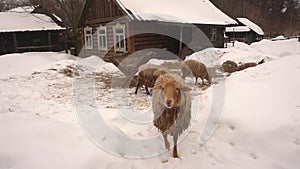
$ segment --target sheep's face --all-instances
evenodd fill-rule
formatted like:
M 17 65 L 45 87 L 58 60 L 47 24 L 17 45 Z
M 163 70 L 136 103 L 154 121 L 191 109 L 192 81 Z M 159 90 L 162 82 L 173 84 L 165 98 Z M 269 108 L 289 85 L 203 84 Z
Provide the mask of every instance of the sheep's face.
M 164 104 L 166 108 L 171 109 L 175 107 L 175 106 L 179 104 L 181 98 L 181 94 L 179 86 L 175 81 L 171 81 L 164 84 L 163 88 L 164 100 Z
M 162 90 L 164 100 L 164 104 L 167 109 L 171 109 L 180 105 L 181 97 L 181 92 L 192 90 L 187 86 L 183 86 L 178 83 L 175 81 L 169 81 L 154 87 L 153 90 L 157 90 L 158 89 Z

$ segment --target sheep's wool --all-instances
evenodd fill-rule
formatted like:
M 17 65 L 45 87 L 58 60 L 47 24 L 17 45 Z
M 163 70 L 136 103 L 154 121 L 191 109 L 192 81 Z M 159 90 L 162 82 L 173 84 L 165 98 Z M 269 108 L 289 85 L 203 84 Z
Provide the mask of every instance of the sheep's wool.
M 154 114 L 153 124 L 163 133 L 165 133 L 169 134 L 173 136 L 175 134 L 180 134 L 189 127 L 191 119 L 191 100 L 189 92 L 181 92 L 181 97 L 180 104 L 179 106 L 172 109 L 167 109 L 164 105 L 164 99 L 163 94 L 161 90 L 155 90 L 153 91 L 152 102 L 152 106 Z M 157 82 L 161 83 L 163 81 L 171 77 L 163 75 L 158 78 Z

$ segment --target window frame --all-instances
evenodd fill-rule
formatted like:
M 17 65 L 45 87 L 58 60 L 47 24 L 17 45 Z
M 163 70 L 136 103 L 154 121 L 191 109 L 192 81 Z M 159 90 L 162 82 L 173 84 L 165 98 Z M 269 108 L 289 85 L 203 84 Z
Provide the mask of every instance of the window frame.
M 89 49 L 92 50 L 93 48 L 93 31 L 92 27 L 86 27 L 84 30 L 84 37 L 85 45 L 85 49 Z M 88 31 L 92 32 L 89 34 L 87 34 L 87 30 Z M 89 43 L 90 41 L 90 45 Z M 89 39 L 91 40 L 88 40 Z
M 106 51 L 108 50 L 107 31 L 107 27 L 102 25 L 100 25 L 97 29 L 98 46 L 98 50 L 101 51 Z M 100 33 L 100 31 L 103 31 L 104 29 L 104 34 Z M 103 45 L 104 44 L 106 45 Z
M 125 33 L 126 29 L 124 28 L 126 28 L 125 24 L 121 24 L 117 23 L 113 28 L 114 40 L 114 48 L 115 52 L 126 52 L 126 31 Z M 122 33 L 118 33 L 117 30 L 118 29 L 122 29 Z M 121 38 L 123 35 L 123 39 Z M 123 44 L 123 45 L 121 44 L 122 42 Z M 123 40 L 120 40 L 121 39 Z
M 211 28 L 210 34 L 211 36 L 210 35 L 210 40 L 213 42 L 217 40 L 217 28 Z

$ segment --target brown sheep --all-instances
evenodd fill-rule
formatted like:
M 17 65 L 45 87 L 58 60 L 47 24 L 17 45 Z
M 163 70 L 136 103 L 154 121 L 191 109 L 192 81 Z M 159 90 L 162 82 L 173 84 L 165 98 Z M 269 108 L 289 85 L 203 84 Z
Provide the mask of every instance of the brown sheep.
M 202 63 L 196 60 L 188 59 L 189 60 L 185 60 L 181 67 L 182 74 L 183 78 L 191 74 L 196 78 L 196 84 L 199 77 L 202 79 L 202 84 L 204 84 L 204 79 L 206 79 L 207 80 L 209 84 L 211 84 L 211 80 L 208 73 L 206 66 Z
M 238 70 L 240 71 L 250 67 L 254 67 L 257 66 L 257 63 L 251 62 L 247 62 L 249 63 L 245 63 L 238 66 Z
M 150 68 L 160 68 L 156 65 L 152 64 L 144 64 L 138 67 L 138 72 L 139 72 L 145 69 Z
M 156 68 L 146 68 L 144 69 L 140 71 L 139 71 L 138 75 L 137 84 L 135 92 L 135 94 L 137 94 L 139 86 L 144 85 L 145 87 L 146 92 L 149 96 L 150 94 L 150 93 L 148 89 L 148 87 L 153 87 L 156 80 L 156 79 L 153 75 L 155 74 L 153 73 L 159 69 Z
M 191 100 L 189 92 L 192 89 L 185 85 L 184 80 L 180 76 L 173 74 L 165 74 L 160 76 L 159 76 L 153 88 L 152 107 L 154 113 L 154 117 L 153 122 L 154 124 L 162 133 L 166 149 L 170 150 L 170 144 L 167 138 L 167 134 L 173 136 L 174 145 L 173 152 L 173 157 L 178 159 L 177 146 L 177 141 L 180 134 L 189 127 L 191 118 Z
M 157 69 L 153 74 L 153 78 L 154 76 L 155 80 L 160 76 L 166 74 L 168 71 L 164 69 Z
M 137 94 L 139 86 L 144 85 L 147 94 L 150 95 L 150 93 L 148 89 L 148 87 L 152 88 L 153 87 L 156 80 L 159 76 L 166 73 L 167 71 L 168 70 L 158 68 L 157 66 L 149 64 L 145 64 L 145 65 L 140 66 L 138 76 L 136 89 L 135 94 Z
M 263 58 L 262 60 L 257 63 L 253 62 L 250 62 L 239 65 L 238 68 L 239 71 L 246 69 L 250 67 L 254 67 L 260 64 L 263 64 L 265 62 Z
M 233 61 L 229 60 L 225 62 L 222 64 L 222 65 L 224 72 L 231 73 L 235 72 L 239 70 L 238 65 Z

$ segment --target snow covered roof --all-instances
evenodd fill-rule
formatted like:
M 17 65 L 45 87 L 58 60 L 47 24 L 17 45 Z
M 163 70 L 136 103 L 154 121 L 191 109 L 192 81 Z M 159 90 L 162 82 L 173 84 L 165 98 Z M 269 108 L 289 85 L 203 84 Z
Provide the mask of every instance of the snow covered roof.
M 49 17 L 43 14 L 20 13 L 13 12 L 0 12 L 0 32 L 9 32 L 32 31 L 53 30 L 63 30 L 66 29 L 59 26 Z
M 232 27 L 226 27 L 225 32 L 249 32 L 251 29 L 249 27 L 245 26 L 234 26 Z
M 246 18 L 237 18 L 237 20 L 243 24 L 248 27 L 255 32 L 260 35 L 264 35 L 264 32 L 263 31 L 259 26 L 248 19 Z
M 184 23 L 201 24 L 227 25 L 232 24 L 237 24 L 237 22 L 233 19 L 228 16 L 211 3 L 209 0 L 156 0 L 146 1 L 138 0 L 140 1 L 126 0 L 115 0 L 127 14 L 133 19 L 141 21 L 146 21 L 153 20 L 157 21 L 174 22 Z

